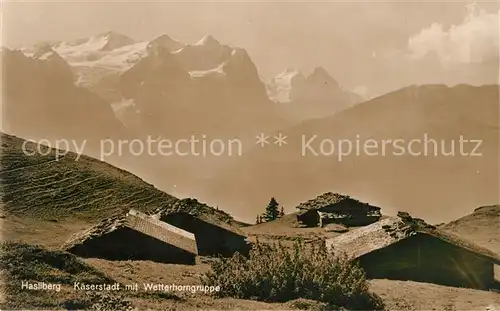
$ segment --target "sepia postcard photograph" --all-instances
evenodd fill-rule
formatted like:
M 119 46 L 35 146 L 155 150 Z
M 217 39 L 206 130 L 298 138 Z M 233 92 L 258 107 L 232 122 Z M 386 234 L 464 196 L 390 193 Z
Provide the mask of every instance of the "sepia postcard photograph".
M 284 0 L 169 1 L 165 0 L 1 0 L 0 5 L 0 87 L 0 310 L 92 310 L 96 311 L 147 310 L 301 310 L 322 311 L 387 310 L 500 311 L 500 1 Z

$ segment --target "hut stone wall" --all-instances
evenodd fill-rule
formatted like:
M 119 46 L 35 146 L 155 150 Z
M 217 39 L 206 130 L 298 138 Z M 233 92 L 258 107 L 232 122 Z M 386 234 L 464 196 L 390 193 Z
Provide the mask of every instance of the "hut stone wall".
M 359 258 L 359 262 L 366 272 L 368 278 L 384 278 L 400 280 L 409 280 L 432 283 L 450 286 L 486 289 L 494 286 L 493 272 L 493 262 L 489 259 L 460 247 L 425 234 L 417 234 L 387 247 L 374 251 Z
M 320 222 L 320 219 L 319 214 L 317 210 L 308 210 L 303 212 L 302 212 L 297 215 L 297 221 L 307 227 L 315 227 L 319 226 Z
M 175 213 L 173 214 L 165 215 L 161 216 L 161 220 L 187 231 L 191 232 L 195 235 L 198 254 L 205 256 L 217 255 L 230 256 L 236 252 L 247 254 L 249 250 L 249 245 L 247 244 L 246 237 L 208 222 L 186 213 Z
M 111 260 L 148 260 L 166 263 L 172 263 L 195 264 L 195 260 L 196 254 L 174 246 L 152 237 L 127 227 L 122 227 L 102 236 L 86 240 L 82 243 L 72 247 L 67 251 L 82 257 L 88 257 L 105 258 Z

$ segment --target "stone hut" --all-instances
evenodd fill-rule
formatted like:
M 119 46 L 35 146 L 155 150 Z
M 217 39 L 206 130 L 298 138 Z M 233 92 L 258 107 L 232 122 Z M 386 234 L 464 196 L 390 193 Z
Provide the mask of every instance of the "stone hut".
M 194 234 L 159 220 L 153 217 L 131 209 L 126 215 L 107 219 L 92 227 L 71 237 L 61 248 L 80 257 L 90 257 L 103 258 L 111 260 L 148 260 L 166 263 L 194 264 L 197 253 L 196 241 Z
M 308 227 L 323 227 L 330 223 L 342 224 L 346 226 L 362 226 L 370 224 L 379 220 L 381 216 L 380 208 L 361 202 L 346 195 L 331 192 L 327 192 L 311 200 L 301 203 L 295 208 L 299 209 L 297 216 L 298 222 Z
M 424 282 L 457 287 L 464 287 L 480 289 L 486 289 L 498 286 L 498 279 L 494 276 L 500 262 L 500 256 L 488 250 L 428 224 L 421 220 L 413 218 L 406 213 L 399 213 L 400 217 L 388 217 L 365 227 L 359 228 L 336 237 L 326 240 L 326 247 L 337 253 L 345 253 L 350 257 L 358 261 L 365 271 L 368 278 L 380 278 Z

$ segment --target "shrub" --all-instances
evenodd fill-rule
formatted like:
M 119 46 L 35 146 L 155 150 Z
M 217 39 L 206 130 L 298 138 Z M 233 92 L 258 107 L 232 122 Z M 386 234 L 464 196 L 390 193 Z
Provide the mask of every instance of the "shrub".
M 272 302 L 276 301 L 286 301 L 299 298 L 312 299 L 352 309 L 379 309 L 383 307 L 380 298 L 370 293 L 364 272 L 359 266 L 344 255 L 337 256 L 328 252 L 324 243 L 317 244 L 307 247 L 302 243 L 296 242 L 292 249 L 288 249 L 279 244 L 262 244 L 257 241 L 250 253 L 248 258 L 236 253 L 232 258 L 219 258 L 212 263 L 212 270 L 202 277 L 203 285 L 220 286 L 220 291 L 216 292 L 215 296 L 225 296 L 237 298 L 254 299 Z
M 122 311 L 133 310 L 133 307 L 131 303 L 120 296 L 116 295 L 97 292 L 88 292 L 87 294 L 92 302 L 90 310 L 95 311 L 113 311 L 118 310 Z

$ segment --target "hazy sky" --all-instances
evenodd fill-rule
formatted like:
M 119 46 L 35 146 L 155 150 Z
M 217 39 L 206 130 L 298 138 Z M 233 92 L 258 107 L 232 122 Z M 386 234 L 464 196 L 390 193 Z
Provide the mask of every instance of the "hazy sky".
M 430 82 L 464 82 L 488 80 L 498 60 L 498 2 L 485 2 L 473 5 L 467 2 L 316 2 L 180 2 L 68 1 L 62 2 L 8 2 L 3 4 L 3 42 L 10 47 L 19 47 L 46 40 L 72 40 L 111 30 L 125 34 L 137 40 L 147 40 L 165 33 L 183 42 L 194 43 L 206 33 L 210 33 L 222 43 L 247 49 L 263 76 L 268 77 L 276 74 L 289 67 L 296 67 L 308 73 L 316 66 L 323 66 L 341 83 L 352 89 L 364 90 L 373 95 L 411 83 Z M 456 78 L 464 71 L 463 81 Z M 439 63 L 440 69 L 435 69 L 435 62 Z

